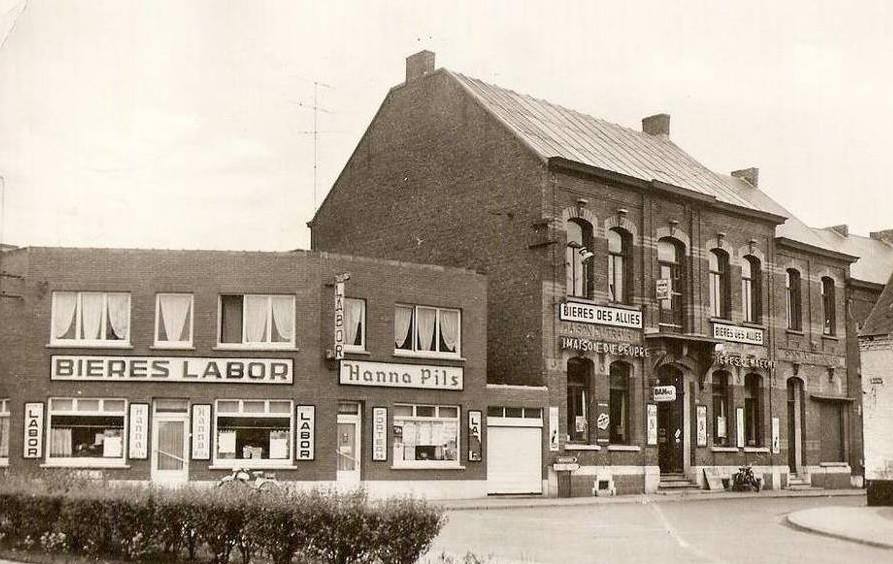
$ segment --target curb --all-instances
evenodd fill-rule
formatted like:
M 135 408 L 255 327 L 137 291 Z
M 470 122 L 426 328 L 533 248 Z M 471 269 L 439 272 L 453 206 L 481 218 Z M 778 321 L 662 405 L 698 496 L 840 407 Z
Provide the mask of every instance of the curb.
M 726 492 L 660 495 L 648 494 L 627 495 L 614 497 L 543 498 L 493 500 L 483 499 L 479 502 L 466 505 L 452 505 L 448 502 L 437 504 L 446 511 L 493 510 L 587 506 L 606 504 L 655 503 L 670 503 L 686 501 L 707 501 L 741 499 L 752 499 L 756 500 L 792 498 L 847 497 L 866 496 L 865 489 L 843 489 L 836 490 L 797 491 L 781 490 L 777 492 L 765 492 L 758 494 L 743 492 Z
M 813 524 L 801 518 L 800 512 L 795 512 L 787 515 L 785 519 L 788 525 L 797 530 L 864 545 L 884 549 L 893 549 L 893 539 L 889 542 L 874 540 L 862 537 L 848 535 L 837 530 Z

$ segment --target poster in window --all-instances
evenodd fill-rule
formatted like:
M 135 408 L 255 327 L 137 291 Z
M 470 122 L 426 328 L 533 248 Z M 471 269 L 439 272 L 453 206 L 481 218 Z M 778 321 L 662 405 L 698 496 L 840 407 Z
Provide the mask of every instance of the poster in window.
M 315 459 L 315 406 L 311 405 L 299 405 L 296 407 L 297 421 L 297 438 L 296 459 L 302 461 L 311 461 Z
M 468 411 L 468 460 L 474 462 L 482 460 L 482 432 L 481 428 L 482 420 L 482 411 Z
M 129 449 L 129 458 L 134 459 L 146 459 L 148 456 L 148 427 L 149 405 L 145 403 L 132 403 L 129 407 L 129 439 L 128 443 Z
M 719 438 L 727 438 L 727 418 L 724 416 L 717 416 L 717 425 L 716 436 Z
M 23 458 L 30 459 L 42 457 L 43 430 L 44 424 L 44 405 L 41 401 L 40 402 L 26 403 L 24 407 L 25 415 L 23 452 Z
M 208 404 L 193 404 L 192 409 L 192 459 L 197 460 L 210 460 L 211 425 L 211 406 Z M 233 447 L 231 452 L 235 452 L 235 445 L 233 441 Z
M 772 443 L 772 454 L 780 454 L 780 422 L 778 417 L 773 417 L 771 423 Z
M 372 411 L 373 426 L 372 447 L 372 457 L 373 461 L 387 461 L 387 427 L 388 423 L 387 408 L 383 407 L 375 407 Z
M 657 408 L 656 404 L 646 404 L 646 413 L 647 445 L 657 445 Z
M 737 446 L 740 448 L 744 447 L 745 443 L 744 430 L 744 409 L 739 407 L 740 408 L 736 408 L 736 426 Z
M 559 408 L 556 406 L 549 406 L 549 431 L 550 443 L 549 447 L 550 451 L 559 451 Z
M 703 405 L 697 405 L 696 408 L 697 430 L 697 446 L 707 446 L 707 408 Z
M 102 442 L 103 452 L 102 456 L 105 458 L 120 458 L 123 454 L 123 438 L 118 430 L 107 430 L 104 435 Z

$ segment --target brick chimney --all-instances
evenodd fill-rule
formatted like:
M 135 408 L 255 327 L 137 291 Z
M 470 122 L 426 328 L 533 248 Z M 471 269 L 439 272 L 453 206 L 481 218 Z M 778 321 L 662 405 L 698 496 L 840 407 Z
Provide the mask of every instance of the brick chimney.
M 427 50 L 423 50 L 406 58 L 406 84 L 424 76 L 434 71 L 435 67 L 435 53 Z
M 659 136 L 668 138 L 670 133 L 670 114 L 661 113 L 643 118 L 642 121 L 642 131 L 650 135 Z
M 848 224 L 841 224 L 832 226 L 825 228 L 845 237 L 848 237 Z
M 754 187 L 758 187 L 759 173 L 759 169 L 755 167 L 749 168 L 733 171 L 729 174 L 734 177 L 744 180 L 750 184 Z
M 875 232 L 870 232 L 870 238 L 886 242 L 886 243 L 893 244 L 893 229 L 888 229 Z

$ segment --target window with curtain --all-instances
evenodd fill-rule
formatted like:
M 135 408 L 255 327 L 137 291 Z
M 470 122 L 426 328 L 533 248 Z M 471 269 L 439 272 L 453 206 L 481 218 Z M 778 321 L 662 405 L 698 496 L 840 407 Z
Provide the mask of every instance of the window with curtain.
M 676 239 L 666 237 L 659 239 L 657 249 L 659 272 L 659 278 L 670 281 L 671 290 L 670 298 L 660 300 L 660 323 L 671 327 L 675 330 L 681 330 L 683 322 L 684 299 L 683 290 L 685 285 L 683 264 L 682 263 L 685 253 L 684 245 Z
M 588 443 L 590 435 L 589 428 L 589 416 L 592 363 L 586 359 L 578 358 L 570 358 L 567 364 L 567 441 L 577 443 Z
M 729 428 L 729 413 L 731 402 L 730 397 L 729 376 L 728 372 L 723 371 L 713 372 L 711 388 L 712 390 L 713 414 L 713 435 L 714 445 L 719 446 L 728 446 Z
M 745 387 L 744 391 L 745 401 L 744 409 L 745 431 L 745 444 L 748 446 L 761 446 L 762 442 L 761 411 L 761 379 L 759 375 L 753 374 L 748 374 L 745 378 Z
M 742 262 L 741 269 L 742 304 L 743 312 L 743 318 L 745 322 L 758 323 L 761 321 L 761 265 L 758 258 L 751 255 L 747 255 Z
M 344 347 L 346 351 L 366 351 L 366 303 L 364 299 L 350 298 L 345 298 L 344 303 L 345 342 Z
M 169 348 L 187 348 L 192 346 L 193 332 L 193 294 L 157 294 L 156 301 L 155 346 Z
M 630 419 L 629 410 L 630 406 L 629 397 L 629 376 L 630 372 L 629 365 L 621 362 L 613 362 L 610 367 L 609 376 L 610 384 L 609 407 L 609 419 L 610 427 L 609 440 L 611 444 L 628 444 L 630 437 L 629 423 Z
M 49 427 L 48 463 L 87 465 L 94 464 L 99 466 L 116 461 L 123 463 L 125 456 L 125 430 L 126 401 L 122 399 L 92 398 L 50 398 L 48 411 Z
M 130 294 L 121 292 L 53 292 L 52 299 L 51 343 L 56 344 L 76 344 L 80 346 L 103 345 L 128 345 L 130 338 Z
M 795 269 L 787 269 L 785 278 L 786 294 L 786 308 L 787 326 L 789 329 L 798 331 L 802 330 L 802 325 L 801 278 L 800 273 Z
M 273 347 L 295 347 L 295 297 L 290 295 L 269 295 L 247 294 L 245 295 L 224 295 L 220 297 L 220 320 L 219 343 L 224 344 L 231 344 L 262 348 Z
M 711 317 L 726 319 L 730 319 L 729 264 L 729 256 L 725 251 L 718 249 L 712 249 L 708 255 L 709 275 L 708 275 L 711 312 Z
M 214 412 L 215 428 L 214 465 L 240 467 L 287 465 L 292 457 L 293 416 L 292 400 L 217 400 Z
M 836 309 L 835 286 L 834 280 L 829 277 L 822 277 L 821 281 L 822 299 L 823 323 L 823 334 L 831 336 L 836 335 Z
M 571 219 L 566 224 L 567 239 L 566 248 L 566 292 L 568 296 L 592 298 L 593 285 L 591 265 L 592 264 L 593 234 L 592 226 L 588 222 L 577 219 Z
M 394 466 L 430 466 L 459 465 L 459 435 L 460 431 L 459 406 L 407 405 L 396 404 L 393 409 L 393 456 Z
M 10 422 L 9 399 L 2 399 L 0 402 L 0 465 L 4 465 L 8 462 L 9 452 L 10 426 Z
M 415 354 L 423 356 L 460 356 L 461 328 L 461 310 L 417 305 L 396 305 L 395 310 L 395 351 Z
M 624 230 L 617 228 L 613 228 L 608 231 L 607 237 L 608 241 L 608 297 L 610 302 L 630 304 L 630 286 L 629 281 L 631 277 L 629 273 L 632 262 L 629 258 L 629 252 L 631 244 L 631 236 Z

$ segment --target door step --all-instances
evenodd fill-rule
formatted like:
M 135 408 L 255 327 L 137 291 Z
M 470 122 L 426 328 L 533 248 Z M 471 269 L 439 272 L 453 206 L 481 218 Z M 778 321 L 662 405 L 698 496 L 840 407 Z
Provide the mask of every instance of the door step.
M 682 474 L 674 474 L 661 474 L 657 493 L 662 494 L 694 493 L 702 490 L 696 483 Z
M 822 488 L 812 486 L 808 476 L 793 474 L 788 474 L 788 484 L 787 489 L 794 491 L 808 491 L 821 490 Z

